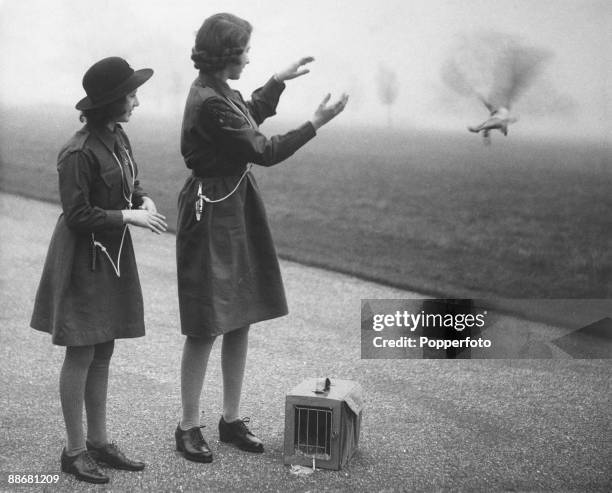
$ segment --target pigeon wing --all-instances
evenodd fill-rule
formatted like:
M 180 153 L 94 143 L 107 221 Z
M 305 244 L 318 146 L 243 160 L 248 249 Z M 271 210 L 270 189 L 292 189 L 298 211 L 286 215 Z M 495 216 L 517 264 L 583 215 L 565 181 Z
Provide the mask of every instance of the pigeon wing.
M 461 69 L 460 69 L 456 60 L 450 59 L 442 66 L 441 77 L 445 84 L 461 96 L 471 97 L 475 96 L 483 103 L 490 113 L 494 113 L 495 109 L 488 101 L 468 80 Z
M 479 99 L 485 106 L 489 111 L 492 115 L 496 110 L 497 112 L 497 108 L 486 99 L 485 97 L 478 93 L 476 93 L 476 94 Z
M 501 53 L 495 65 L 493 86 L 488 100 L 496 107 L 505 107 L 509 109 L 517 98 L 531 83 L 540 70 L 544 62 L 551 56 L 549 52 L 534 48 L 518 46 L 510 46 Z
M 457 62 L 453 59 L 448 59 L 442 67 L 441 74 L 441 78 L 446 85 L 457 93 L 462 96 L 473 96 L 475 93 L 475 89 L 465 76 L 462 70 L 459 69 Z

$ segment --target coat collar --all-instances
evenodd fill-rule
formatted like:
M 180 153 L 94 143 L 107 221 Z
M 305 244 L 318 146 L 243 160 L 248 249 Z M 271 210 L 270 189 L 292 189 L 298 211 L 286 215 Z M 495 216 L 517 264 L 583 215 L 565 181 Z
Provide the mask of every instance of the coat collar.
M 213 90 L 227 99 L 237 107 L 239 111 L 249 122 L 253 129 L 258 127 L 241 97 L 239 93 L 231 88 L 226 82 L 222 81 L 211 75 L 200 73 L 196 83 L 200 84 L 203 87 L 211 87 Z
M 204 73 L 200 73 L 198 80 L 200 84 L 204 87 L 210 87 L 218 93 L 232 100 L 232 101 L 236 101 L 236 96 L 235 91 L 231 89 L 229 85 L 225 82 L 220 80 L 213 76 Z
M 96 136 L 111 153 L 115 153 L 115 146 L 117 142 L 124 143 L 121 135 L 123 131 L 121 125 L 117 123 L 115 127 L 114 131 L 110 131 L 107 126 L 97 127 L 88 126 L 89 131 Z

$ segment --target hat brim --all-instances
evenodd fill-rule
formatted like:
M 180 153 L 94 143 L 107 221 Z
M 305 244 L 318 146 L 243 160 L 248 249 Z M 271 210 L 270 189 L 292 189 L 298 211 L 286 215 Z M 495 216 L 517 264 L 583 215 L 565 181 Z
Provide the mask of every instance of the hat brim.
M 75 106 L 77 110 L 88 110 L 104 106 L 125 96 L 136 89 L 150 79 L 154 72 L 151 68 L 144 68 L 136 71 L 127 79 L 118 86 L 111 92 L 105 95 L 100 99 L 95 101 L 91 100 L 88 96 L 80 100 Z

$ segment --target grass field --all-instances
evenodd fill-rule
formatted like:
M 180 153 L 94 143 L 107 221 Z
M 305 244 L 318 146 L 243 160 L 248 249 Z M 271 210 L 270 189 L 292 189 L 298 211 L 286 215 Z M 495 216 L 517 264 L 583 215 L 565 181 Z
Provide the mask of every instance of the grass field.
M 496 135 L 490 148 L 473 135 L 377 130 L 330 126 L 322 129 L 319 136 L 284 163 L 269 169 L 258 168 L 254 171 L 264 196 L 279 253 L 282 257 L 345 272 L 395 286 L 438 295 L 521 298 L 612 298 L 612 165 L 609 148 L 600 143 L 527 140 L 513 133 L 506 139 Z M 69 108 L 50 108 L 41 113 L 2 109 L 1 150 L 1 189 L 47 200 L 58 200 L 55 160 L 60 146 L 79 126 L 76 112 Z M 187 174 L 178 149 L 180 120 L 147 119 L 139 113 L 127 127 L 141 171 L 142 182 L 172 226 L 176 220 L 176 197 Z M 291 129 L 265 125 L 262 130 L 268 134 Z

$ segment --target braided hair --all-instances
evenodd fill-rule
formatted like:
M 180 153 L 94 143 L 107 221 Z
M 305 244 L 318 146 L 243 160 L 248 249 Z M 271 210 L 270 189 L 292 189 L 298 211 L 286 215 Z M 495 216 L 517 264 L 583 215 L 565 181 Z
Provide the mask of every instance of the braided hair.
M 253 29 L 249 22 L 229 13 L 220 13 L 207 18 L 197 32 L 195 45 L 192 50 L 191 58 L 194 63 L 195 68 L 202 72 L 209 74 L 222 70 L 229 65 L 239 63 L 240 57 L 248 44 Z

